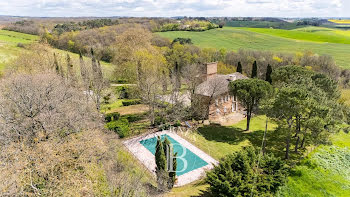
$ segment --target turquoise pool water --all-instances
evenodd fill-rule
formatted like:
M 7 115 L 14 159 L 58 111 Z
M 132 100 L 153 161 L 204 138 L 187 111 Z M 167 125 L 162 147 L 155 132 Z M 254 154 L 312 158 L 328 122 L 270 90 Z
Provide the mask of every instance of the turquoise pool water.
M 184 148 L 186 153 L 183 158 L 183 159 L 187 161 L 187 168 L 184 168 L 185 162 L 181 159 L 177 158 L 177 173 L 176 171 L 177 176 L 179 176 L 191 171 L 202 167 L 207 165 L 208 163 L 203 160 L 195 154 L 186 148 L 184 147 L 178 142 L 172 138 L 168 135 L 167 136 L 166 134 L 161 136 L 162 140 L 166 136 L 173 145 L 174 150 L 175 154 L 176 152 L 178 153 L 178 157 L 183 155 L 184 150 Z M 157 142 L 157 138 L 155 137 L 153 138 L 152 138 L 140 141 L 141 144 L 146 148 L 154 155 L 155 155 L 155 147 Z

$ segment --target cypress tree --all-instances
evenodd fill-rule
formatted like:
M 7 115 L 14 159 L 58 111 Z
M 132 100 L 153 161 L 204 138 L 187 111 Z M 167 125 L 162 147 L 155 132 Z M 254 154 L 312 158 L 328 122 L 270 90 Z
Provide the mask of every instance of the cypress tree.
M 169 173 L 168 190 L 169 189 L 173 188 L 176 180 L 176 173 L 177 167 L 177 163 L 176 156 L 177 158 L 177 153 L 175 153 L 173 159 L 173 170 L 170 172 Z
M 157 170 L 165 170 L 166 168 L 166 160 L 163 144 L 160 138 L 161 137 L 158 137 L 156 147 L 155 157 L 156 161 Z
M 254 61 L 253 65 L 251 78 L 257 78 L 257 63 L 258 62 Z
M 171 152 L 170 147 L 171 149 L 170 145 L 171 143 L 165 135 L 165 137 L 163 143 L 162 142 L 164 151 L 166 157 L 167 157 L 171 154 L 174 154 L 172 153 Z
M 167 189 L 168 175 L 166 168 L 167 167 L 166 158 L 165 156 L 163 144 L 160 137 L 158 137 L 157 140 L 155 156 L 156 166 L 156 171 L 158 187 L 161 190 L 165 190 Z
M 163 142 L 159 136 L 157 140 L 156 151 L 155 155 L 157 168 L 156 167 L 157 180 L 159 189 L 164 190 L 173 188 L 174 185 L 176 180 L 176 175 L 177 163 L 176 159 L 177 153 L 174 154 L 171 144 L 171 143 L 165 135 L 165 138 Z
M 72 62 L 71 64 L 71 59 L 68 53 L 67 55 L 67 73 L 68 71 L 67 75 L 67 79 L 72 80 L 70 81 L 74 84 L 76 82 L 76 78 L 74 68 Z
M 56 54 L 54 52 L 54 64 L 55 70 L 58 75 L 60 75 L 60 67 L 57 60 Z
M 242 67 L 241 62 L 238 62 L 238 64 L 236 72 L 238 72 L 242 74 Z
M 266 74 L 266 81 L 270 83 L 271 85 L 272 83 L 272 77 L 271 76 L 272 72 L 272 68 L 270 64 L 268 64 Z

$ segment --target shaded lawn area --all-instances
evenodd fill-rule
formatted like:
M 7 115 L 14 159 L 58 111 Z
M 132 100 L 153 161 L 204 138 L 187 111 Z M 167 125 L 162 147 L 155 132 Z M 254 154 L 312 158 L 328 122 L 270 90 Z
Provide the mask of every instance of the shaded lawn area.
M 108 113 L 118 112 L 122 115 L 139 114 L 144 113 L 148 111 L 148 107 L 146 105 L 142 104 L 126 106 L 123 106 L 122 102 L 125 101 L 129 100 L 127 99 L 119 99 L 113 103 L 102 105 L 101 110 L 101 112 L 109 114 Z
M 209 185 L 204 182 L 206 181 L 203 180 L 201 180 L 194 183 L 189 184 L 182 187 L 174 188 L 168 193 L 164 196 L 169 197 L 190 197 L 188 196 L 195 197 L 207 197 L 211 196 L 207 191 L 209 187 Z
M 245 132 L 246 120 L 240 122 L 229 127 L 224 127 L 217 125 L 213 125 L 201 127 L 195 132 L 184 132 L 179 134 L 199 148 L 218 160 L 229 154 L 239 151 L 242 147 L 252 145 L 260 148 L 265 128 L 266 116 L 256 116 L 252 119 L 250 132 Z M 278 195 L 281 196 L 349 196 L 350 190 L 348 186 L 349 180 L 344 178 L 338 174 L 326 170 L 319 167 L 304 165 L 299 165 L 295 168 L 297 173 L 289 175 L 289 181 L 286 186 L 282 188 Z M 283 158 L 285 153 L 285 135 L 276 129 L 277 125 L 269 121 L 266 139 L 266 152 Z M 195 197 L 202 196 L 204 197 L 209 196 L 207 190 L 209 186 L 203 179 L 201 181 L 184 186 L 185 187 L 175 188 L 165 196 L 190 196 Z M 340 147 L 350 147 L 350 134 L 340 133 L 332 136 L 333 145 Z M 299 153 L 294 153 L 294 148 L 295 138 L 291 140 L 290 158 L 289 163 L 294 163 L 297 161 L 304 161 L 301 156 L 304 150 Z M 319 150 L 317 149 L 313 154 Z
M 229 154 L 239 151 L 243 147 L 251 145 L 260 148 L 262 141 L 265 128 L 266 120 L 266 116 L 254 116 L 251 121 L 251 131 L 245 131 L 246 125 L 246 120 L 243 120 L 236 124 L 232 126 L 226 127 L 218 125 L 212 125 L 208 126 L 200 127 L 197 132 L 185 133 L 179 135 L 181 135 L 196 146 L 210 155 L 214 158 L 218 160 Z M 271 152 L 277 155 L 283 156 L 284 154 L 283 150 L 285 145 L 284 143 L 285 139 L 280 134 L 278 131 L 275 131 L 276 126 L 273 122 L 269 121 L 268 124 L 268 130 L 266 138 L 266 150 L 269 154 Z
M 115 112 L 117 112 L 121 114 L 121 115 L 138 114 L 144 113 L 148 111 L 148 106 L 143 104 L 140 104 L 136 105 L 126 106 L 120 107 L 110 111 L 110 113 Z

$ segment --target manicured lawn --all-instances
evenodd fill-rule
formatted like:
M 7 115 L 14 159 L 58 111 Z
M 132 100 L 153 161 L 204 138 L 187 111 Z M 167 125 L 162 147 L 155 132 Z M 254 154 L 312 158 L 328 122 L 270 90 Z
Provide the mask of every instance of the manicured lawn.
M 246 126 L 246 120 L 241 121 L 233 126 L 227 127 L 213 125 L 209 126 L 200 127 L 197 132 L 191 132 L 179 134 L 183 137 L 192 143 L 196 146 L 210 155 L 214 158 L 218 160 L 231 153 L 239 151 L 243 147 L 251 145 L 257 146 L 261 146 L 263 135 L 265 128 L 266 116 L 257 116 L 252 119 L 251 125 L 251 129 L 248 133 L 244 131 Z M 267 146 L 280 138 L 276 138 L 274 130 L 275 124 L 269 123 L 268 125 Z M 267 147 L 267 151 L 275 151 L 279 152 L 284 149 L 271 147 Z
M 350 196 L 350 135 L 342 132 L 331 136 L 333 146 L 322 145 L 315 149 L 306 159 L 302 160 L 300 164 L 294 167 L 286 185 L 279 192 L 278 196 L 298 196 L 302 197 L 333 196 Z M 189 132 L 180 135 L 189 141 L 218 160 L 226 155 L 231 154 L 239 150 L 245 146 L 251 145 L 260 147 L 263 133 L 265 126 L 266 116 L 257 116 L 252 119 L 252 127 L 251 132 L 244 132 L 246 122 L 244 120 L 230 127 L 212 126 L 200 127 L 197 132 Z M 266 151 L 278 155 L 283 156 L 284 152 L 284 137 L 278 133 L 273 129 L 277 126 L 271 122 L 268 127 Z M 166 196 L 207 196 L 207 191 L 208 185 L 202 181 L 179 188 L 174 189 Z M 290 154 L 297 156 L 294 152 Z
M 137 104 L 139 105 L 124 106 L 112 109 L 106 112 L 108 113 L 117 112 L 121 114 L 121 115 L 138 114 L 144 113 L 148 111 L 148 106 L 147 106 L 143 104 Z
M 165 195 L 167 197 L 189 197 L 187 196 L 198 197 L 196 196 L 204 197 L 209 196 L 207 190 L 209 186 L 209 185 L 204 182 L 204 180 L 203 180 L 181 187 L 177 188 L 173 188 L 170 192 Z
M 118 108 L 123 106 L 122 102 L 126 100 L 124 99 L 119 99 L 109 104 L 105 104 L 101 106 L 101 112 L 109 113 L 114 112 L 112 111 Z
M 198 129 L 198 132 L 189 132 L 177 133 L 190 142 L 217 160 L 219 160 L 225 156 L 241 150 L 243 147 L 251 145 L 260 147 L 262 140 L 264 129 L 265 131 L 266 116 L 257 116 L 252 119 L 250 132 L 245 132 L 246 120 L 241 121 L 233 126 L 228 127 L 224 127 L 216 125 L 205 126 Z M 206 191 L 209 186 L 202 181 L 201 181 L 178 188 L 175 188 L 165 196 L 206 196 L 208 195 Z M 277 126 L 269 121 L 268 127 L 267 146 L 269 146 L 277 141 L 277 144 L 284 145 L 282 140 L 274 135 L 273 129 Z M 270 148 L 266 148 L 268 152 L 277 150 Z M 275 146 L 278 151 L 283 150 L 283 148 L 278 148 Z
M 179 37 L 187 38 L 191 38 L 192 42 L 196 45 L 203 48 L 213 48 L 220 49 L 224 48 L 230 50 L 236 51 L 240 49 L 245 49 L 271 51 L 278 52 L 293 53 L 311 51 L 320 55 L 326 54 L 333 56 L 338 66 L 345 68 L 350 68 L 350 57 L 347 52 L 350 51 L 350 44 L 342 44 L 345 43 L 349 43 L 350 37 L 347 31 L 335 30 L 336 31 L 331 32 L 326 28 L 316 30 L 318 31 L 308 32 L 304 29 L 290 30 L 280 30 L 257 28 L 245 28 L 225 27 L 221 29 L 217 29 L 201 32 L 175 31 L 171 32 L 160 32 L 156 34 L 172 39 Z M 327 36 L 331 36 L 328 39 Z

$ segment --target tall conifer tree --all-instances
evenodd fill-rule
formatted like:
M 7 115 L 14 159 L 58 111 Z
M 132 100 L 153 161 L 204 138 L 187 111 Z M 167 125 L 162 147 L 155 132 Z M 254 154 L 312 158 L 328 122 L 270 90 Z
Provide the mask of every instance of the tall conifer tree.
M 242 74 L 242 67 L 241 62 L 238 62 L 238 64 L 236 72 L 238 72 Z
M 266 74 L 266 81 L 268 81 L 271 85 L 272 83 L 272 77 L 271 76 L 272 72 L 272 68 L 270 64 L 268 64 Z
M 254 61 L 253 65 L 251 78 L 257 78 L 257 63 L 258 62 Z

